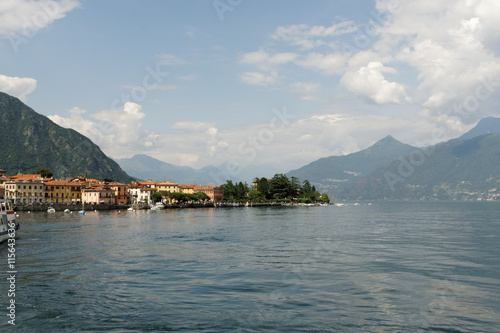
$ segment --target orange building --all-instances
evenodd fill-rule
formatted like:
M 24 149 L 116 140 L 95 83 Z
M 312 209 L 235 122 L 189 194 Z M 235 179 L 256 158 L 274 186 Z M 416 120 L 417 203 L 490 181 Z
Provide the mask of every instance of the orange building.
M 114 203 L 117 204 L 122 204 L 126 205 L 130 202 L 127 187 L 127 185 L 121 183 L 115 182 L 107 183 L 107 185 L 111 187 L 111 188 L 114 192 Z
M 207 185 L 205 186 L 196 186 L 194 187 L 194 191 L 195 193 L 199 192 L 203 192 L 209 196 L 211 201 L 222 201 L 223 197 L 223 189 L 220 187 L 216 187 L 211 185 Z

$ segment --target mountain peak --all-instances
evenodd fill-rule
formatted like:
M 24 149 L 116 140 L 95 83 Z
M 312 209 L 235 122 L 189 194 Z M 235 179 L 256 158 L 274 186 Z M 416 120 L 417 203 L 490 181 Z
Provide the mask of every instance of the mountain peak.
M 458 138 L 460 140 L 466 140 L 471 139 L 475 137 L 487 134 L 500 133 L 500 118 L 491 117 L 487 117 L 480 120 L 475 127 Z

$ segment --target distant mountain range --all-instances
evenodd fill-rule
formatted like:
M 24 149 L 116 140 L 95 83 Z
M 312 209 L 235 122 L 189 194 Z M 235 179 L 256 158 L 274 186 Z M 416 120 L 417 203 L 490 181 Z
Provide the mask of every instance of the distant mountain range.
M 87 176 L 91 178 L 104 179 L 106 178 L 122 182 L 128 182 L 134 179 L 123 171 L 117 163 L 105 155 L 98 146 L 86 137 L 71 129 L 62 128 L 46 117 L 37 113 L 15 97 L 0 92 L 0 168 L 5 169 L 8 175 L 23 173 L 35 173 L 39 167 L 45 167 L 50 169 L 56 178 L 62 178 L 72 176 Z
M 162 181 L 167 180 L 182 184 L 220 185 L 226 182 L 227 178 L 237 182 L 250 182 L 256 177 L 261 177 L 269 172 L 269 167 L 265 166 L 246 168 L 242 168 L 241 172 L 236 175 L 232 176 L 227 173 L 225 165 L 217 166 L 208 166 L 200 169 L 196 169 L 186 166 L 178 166 L 164 162 L 144 154 L 138 154 L 130 158 L 116 159 L 119 165 L 129 174 L 139 179 L 145 180 Z
M 359 152 L 343 156 L 335 156 L 319 159 L 299 169 L 290 171 L 287 175 L 310 180 L 320 191 L 324 191 L 336 200 L 370 200 L 385 199 L 398 200 L 402 199 L 415 200 L 423 199 L 427 200 L 440 199 L 451 200 L 462 199 L 466 200 L 496 196 L 500 187 L 500 133 L 500 118 L 487 117 L 483 119 L 472 129 L 459 138 L 427 148 L 419 148 L 406 145 L 389 136 L 381 140 L 371 147 Z

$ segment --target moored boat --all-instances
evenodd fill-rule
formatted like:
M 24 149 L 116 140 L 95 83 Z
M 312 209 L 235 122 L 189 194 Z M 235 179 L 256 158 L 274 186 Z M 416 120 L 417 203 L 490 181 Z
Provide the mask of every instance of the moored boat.
M 12 208 L 12 203 L 7 200 L 0 200 L 0 243 L 10 238 L 12 234 L 12 230 L 18 230 L 20 226 L 16 221 L 16 217 L 15 213 Z

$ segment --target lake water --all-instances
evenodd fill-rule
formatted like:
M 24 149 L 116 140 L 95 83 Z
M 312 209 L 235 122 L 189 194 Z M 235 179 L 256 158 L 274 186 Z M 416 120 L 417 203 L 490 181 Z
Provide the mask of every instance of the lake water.
M 439 202 L 390 203 L 384 202 L 336 207 L 219 208 L 129 212 L 125 211 L 88 212 L 84 217 L 76 214 L 19 213 L 20 230 L 16 245 L 16 327 L 8 324 L 7 244 L 0 245 L 0 302 L 2 309 L 0 332 L 351 332 L 500 332 L 500 202 Z

